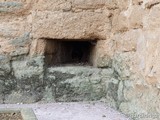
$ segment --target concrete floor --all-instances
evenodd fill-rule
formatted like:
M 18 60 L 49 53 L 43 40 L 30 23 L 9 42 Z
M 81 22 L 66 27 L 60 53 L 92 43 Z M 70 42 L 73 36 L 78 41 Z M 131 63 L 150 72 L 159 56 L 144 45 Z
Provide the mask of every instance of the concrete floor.
M 5 108 L 33 108 L 34 111 L 38 119 L 39 120 L 129 120 L 129 118 L 127 118 L 122 114 L 108 107 L 103 103 L 98 102 L 90 103 L 78 102 L 80 103 L 57 103 L 39 104 L 40 103 L 32 104 L 0 104 L 0 109 Z

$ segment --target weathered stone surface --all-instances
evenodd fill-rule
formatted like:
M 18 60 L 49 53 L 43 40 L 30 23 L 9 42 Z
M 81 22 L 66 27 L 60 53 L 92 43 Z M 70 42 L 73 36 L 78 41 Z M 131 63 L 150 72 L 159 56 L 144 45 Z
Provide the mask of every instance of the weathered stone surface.
M 144 18 L 144 23 L 143 21 L 145 29 L 153 30 L 154 29 L 159 28 L 160 24 L 159 21 L 159 14 L 158 14 L 160 11 L 160 4 L 156 5 L 151 9 L 151 10 L 148 15 L 147 14 Z
M 160 1 L 158 0 L 105 0 L 21 0 L 17 0 L 13 1 L 9 0 L 0 0 L 0 76 L 2 79 L 0 82 L 0 102 L 12 103 L 14 100 L 18 102 L 54 101 L 68 101 L 91 100 L 102 100 L 126 114 L 130 114 L 154 113 L 159 114 L 159 102 L 160 74 L 159 59 L 160 50 L 159 46 L 160 20 Z M 47 40 L 53 40 L 78 40 L 78 41 L 96 39 L 97 43 L 92 43 L 94 47 L 91 53 L 91 57 L 94 67 L 101 67 L 99 68 L 83 68 L 77 66 L 75 69 L 68 67 L 52 68 L 48 69 L 43 57 L 43 56 L 53 53 L 46 50 L 53 48 Z M 2 88 L 1 84 L 4 84 L 4 88 Z
M 5 84 L 4 79 L 0 78 L 0 104 L 4 103 L 4 87 L 5 89 L 4 84 Z
M 60 67 L 48 68 L 47 72 L 44 77 L 44 80 L 35 75 L 33 76 L 26 75 L 20 78 L 17 75 L 15 79 L 13 76 L 6 77 L 5 82 L 3 81 L 5 80 L 2 81 L 1 94 L 3 97 L 1 98 L 3 103 L 31 103 L 40 101 L 49 102 L 59 102 L 57 101 L 64 102 L 82 101 L 95 100 L 99 100 L 104 99 L 108 97 L 109 98 L 114 98 L 113 100 L 117 100 L 114 96 L 115 92 L 117 96 L 118 86 L 119 80 L 115 79 L 114 78 L 113 70 L 112 69 L 104 70 L 99 69 L 101 68 L 83 67 L 76 67 L 70 66 L 72 67 Z M 111 86 L 111 84 L 116 84 L 116 90 L 114 86 Z M 110 103 L 110 99 L 108 99 L 104 101 Z M 117 105 L 110 105 L 112 106 L 116 108 L 117 108 Z M 114 101 L 114 104 L 116 104 L 116 101 Z M 113 93 L 113 94 L 110 94 L 110 92 Z
M 55 92 L 53 98 L 55 98 L 56 101 L 78 101 L 95 100 L 99 100 L 104 97 L 106 92 L 105 85 L 103 85 L 103 83 L 101 79 L 103 78 L 103 74 L 101 74 L 101 69 L 85 67 L 60 67 L 56 68 L 49 68 L 47 73 L 48 73 L 46 80 L 49 82 L 49 80 L 53 91 L 51 92 Z M 107 74 L 106 72 L 105 74 Z
M 13 15 L 11 14 L 18 15 L 22 15 L 26 13 L 30 10 L 31 7 L 34 2 L 34 0 L 17 0 L 13 1 L 9 0 L 5 1 L 7 0 L 1 0 L 0 5 L 1 9 L 0 7 L 0 15 L 5 15 L 3 16 L 8 15 Z
M 33 37 L 36 38 L 43 38 L 62 39 L 96 39 L 105 40 L 106 38 L 106 32 L 107 34 L 110 30 L 110 22 L 108 18 L 106 16 L 105 18 L 105 13 L 86 12 L 76 13 L 70 13 L 56 12 L 52 12 L 48 11 L 46 12 L 34 12 L 33 15 Z M 47 24 L 42 24 L 42 23 L 46 23 Z M 51 18 L 52 20 L 52 21 L 50 20 Z
M 2 1 L 4 2 L 0 2 L 1 9 L 0 10 L 2 12 L 10 12 L 14 10 L 22 8 L 23 4 L 22 2 L 15 1 L 11 2 L 7 1 L 7 2 Z
M 66 0 L 68 1 L 62 0 L 40 0 L 36 2 L 38 3 L 34 6 L 34 9 L 36 9 L 40 11 L 45 11 L 43 10 L 52 11 L 56 11 L 71 12 L 71 11 L 74 12 L 82 12 L 84 10 L 93 10 L 91 11 L 98 9 L 104 9 L 102 8 L 106 6 L 105 5 L 110 3 L 110 1 L 102 0 L 91 0 L 93 1 L 87 0 Z
M 44 70 L 43 66 L 44 64 L 43 57 L 35 57 L 37 58 L 33 58 L 31 59 L 12 62 L 12 67 L 14 68 L 12 68 L 14 72 L 14 76 L 18 79 L 25 79 L 29 78 L 28 79 L 35 76 L 38 76 L 37 80 L 39 78 L 43 78 L 43 70 Z
M 25 79 L 16 80 L 16 83 L 11 82 L 9 83 L 8 81 L 8 86 L 10 86 L 10 89 L 12 85 L 12 89 L 7 90 L 10 92 L 6 93 L 5 92 L 5 96 L 4 103 L 14 103 L 12 104 L 21 103 L 32 103 L 37 102 L 41 100 L 42 100 L 43 96 L 44 87 L 43 80 L 38 78 L 39 77 L 31 77 L 33 78 Z M 13 82 L 13 79 L 12 80 Z
M 1 55 L 0 56 L 0 76 L 3 76 L 4 77 L 8 75 L 11 71 L 10 59 L 5 56 Z

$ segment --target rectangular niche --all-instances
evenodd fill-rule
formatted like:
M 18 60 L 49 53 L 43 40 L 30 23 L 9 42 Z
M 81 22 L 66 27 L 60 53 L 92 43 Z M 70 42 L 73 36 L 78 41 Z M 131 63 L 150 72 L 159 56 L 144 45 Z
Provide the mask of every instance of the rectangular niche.
M 88 65 L 93 66 L 93 61 L 95 54 L 95 50 L 97 41 L 95 40 L 61 40 L 62 39 L 58 40 L 50 39 L 45 39 L 46 41 L 46 46 L 44 56 L 45 54 L 45 62 L 47 66 L 54 66 L 71 65 Z

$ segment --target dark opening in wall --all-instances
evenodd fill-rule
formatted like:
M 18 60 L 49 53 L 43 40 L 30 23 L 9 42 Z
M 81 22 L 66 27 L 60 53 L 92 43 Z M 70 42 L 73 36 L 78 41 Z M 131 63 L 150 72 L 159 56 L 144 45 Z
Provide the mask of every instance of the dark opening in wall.
M 69 64 L 78 65 L 93 65 L 93 60 L 94 50 L 96 45 L 96 41 L 94 40 L 85 40 L 81 41 L 79 40 L 62 40 L 46 39 L 45 59 L 46 64 L 49 66 L 57 66 Z

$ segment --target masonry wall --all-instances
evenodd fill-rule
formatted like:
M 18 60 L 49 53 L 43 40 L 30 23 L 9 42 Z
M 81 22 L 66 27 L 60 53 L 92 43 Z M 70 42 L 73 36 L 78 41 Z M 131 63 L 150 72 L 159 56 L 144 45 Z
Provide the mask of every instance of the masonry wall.
M 160 71 L 159 63 L 160 57 L 160 47 L 159 49 L 160 39 L 159 35 L 160 29 L 160 0 L 78 0 L 14 0 L 16 1 L 8 0 L 1 0 L 0 3 L 0 76 L 1 78 L 0 83 L 2 89 L 0 90 L 2 98 L 0 101 L 4 102 L 4 96 L 17 94 L 14 85 L 18 85 L 23 90 L 22 88 L 30 89 L 32 92 L 36 90 L 39 94 L 46 89 L 37 89 L 44 85 L 45 61 L 44 63 L 45 39 L 97 39 L 97 41 L 94 62 L 95 66 L 100 68 L 109 69 L 113 71 L 112 77 L 118 82 L 112 82 L 109 88 L 114 92 L 108 96 L 107 91 L 102 99 L 108 103 L 116 104 L 116 108 L 127 114 L 134 113 L 160 113 L 159 105 Z M 31 81 L 35 82 L 31 89 L 29 85 Z M 26 92 L 23 96 L 29 95 Z M 38 97 L 35 101 L 39 101 Z M 36 84 L 37 82 L 42 84 Z

